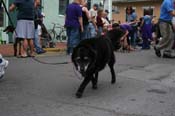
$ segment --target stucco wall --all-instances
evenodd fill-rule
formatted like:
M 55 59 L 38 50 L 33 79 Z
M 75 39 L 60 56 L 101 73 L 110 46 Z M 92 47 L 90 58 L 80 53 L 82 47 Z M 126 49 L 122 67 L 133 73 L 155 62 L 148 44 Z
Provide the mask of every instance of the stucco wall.
M 55 22 L 53 23 L 58 23 L 64 25 L 64 21 L 65 17 L 63 15 L 59 15 L 59 9 L 58 11 L 59 7 L 59 0 L 43 0 L 43 3 L 42 4 L 44 8 L 43 7 L 43 12 L 44 12 L 46 16 L 45 15 L 44 24 L 46 25 L 47 29 L 51 29 L 53 25 L 52 23 Z
M 113 18 L 116 22 L 118 21 L 125 22 L 125 9 L 126 7 L 131 5 L 132 6 L 136 8 L 136 12 L 138 16 L 138 19 L 143 16 L 143 7 L 147 7 L 149 6 L 154 7 L 154 9 L 153 13 L 156 17 L 158 19 L 160 14 L 160 10 L 161 0 L 160 2 L 156 1 L 158 2 L 152 2 L 148 1 L 150 2 L 139 2 L 135 3 L 137 2 L 133 3 L 132 2 L 126 3 L 113 3 L 113 5 L 117 6 L 119 10 L 119 14 L 113 13 Z

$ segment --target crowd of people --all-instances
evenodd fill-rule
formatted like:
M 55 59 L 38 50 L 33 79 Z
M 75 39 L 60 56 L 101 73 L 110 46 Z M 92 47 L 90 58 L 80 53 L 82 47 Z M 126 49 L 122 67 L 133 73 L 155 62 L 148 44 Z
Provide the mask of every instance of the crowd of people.
M 113 25 L 116 27 L 118 24 L 117 28 L 121 28 L 125 34 L 122 38 L 124 42 L 124 49 L 126 49 L 130 51 L 133 51 L 137 48 L 135 47 L 141 44 L 139 43 L 142 43 L 141 47 L 143 48 L 141 49 L 150 49 L 150 44 L 152 40 L 153 42 L 152 32 L 153 34 L 152 28 L 154 27 L 152 21 L 154 17 L 150 15 L 150 10 L 145 11 L 145 15 L 138 20 L 137 14 L 136 13 L 130 5 L 126 9 L 126 19 L 125 23 L 117 23 L 112 20 L 110 21 L 108 17 L 108 10 L 102 8 L 97 5 L 99 4 L 94 4 L 92 8 L 88 10 L 86 1 L 84 0 L 75 0 L 70 4 L 69 4 L 66 10 L 65 26 L 67 30 L 68 41 L 67 44 L 67 54 L 71 54 L 73 49 L 81 40 L 86 39 L 105 34 L 108 30 L 112 29 Z
M 112 27 L 111 23 L 107 17 L 108 13 L 109 13 L 108 11 L 101 8 L 99 8 L 98 4 L 94 4 L 92 8 L 89 11 L 87 7 L 87 2 L 84 0 L 75 0 L 70 4 L 69 4 L 66 10 L 65 25 L 67 32 L 68 39 L 67 44 L 67 54 L 71 54 L 73 50 L 73 49 L 81 40 L 96 37 L 94 36 L 98 36 L 105 32 L 109 27 L 110 26 Z
M 66 10 L 65 27 L 66 25 L 67 31 L 68 40 L 67 47 L 67 54 L 71 54 L 73 49 L 81 40 L 86 39 L 105 34 L 105 32 L 112 28 L 113 27 L 122 29 L 124 33 L 125 33 L 121 39 L 123 42 L 123 49 L 126 49 L 130 51 L 135 51 L 138 47 L 136 46 L 139 46 L 144 50 L 150 49 L 152 44 L 154 46 L 155 54 L 160 58 L 161 54 L 160 50 L 164 49 L 164 53 L 163 56 L 167 58 L 172 58 L 175 56 L 171 55 L 166 55 L 172 53 L 171 50 L 173 48 L 174 34 L 172 26 L 172 18 L 174 15 L 174 1 L 172 0 L 164 0 L 162 3 L 160 11 L 160 16 L 156 22 L 155 20 L 156 16 L 152 16 L 151 11 L 149 8 L 144 11 L 144 16 L 140 17 L 137 16 L 136 11 L 131 7 L 133 6 L 128 6 L 126 9 L 126 19 L 124 23 L 109 21 L 108 17 L 107 17 L 109 12 L 95 4 L 93 6 L 90 10 L 87 9 L 87 5 L 86 1 L 82 0 L 75 0 L 70 4 L 69 4 Z
M 135 51 L 139 46 L 143 49 L 150 49 L 151 44 L 153 43 L 155 52 L 158 57 L 162 56 L 160 50 L 166 49 L 163 56 L 167 57 L 170 52 L 174 42 L 174 34 L 172 26 L 172 18 L 174 15 L 174 5 L 173 0 L 164 0 L 161 7 L 160 17 L 157 23 L 154 19 L 156 18 L 151 14 L 151 9 L 146 9 L 144 12 L 144 16 L 138 17 L 135 10 L 130 5 L 126 9 L 126 13 L 125 22 L 121 23 L 120 21 L 116 22 L 113 20 L 109 20 L 108 15 L 108 10 L 104 9 L 97 4 L 94 4 L 91 9 L 87 8 L 87 0 L 73 0 L 73 2 L 68 5 L 65 12 L 65 26 L 67 34 L 68 39 L 67 40 L 67 54 L 71 56 L 73 49 L 81 40 L 86 39 L 92 38 L 98 36 L 103 35 L 109 30 L 113 28 L 119 28 L 123 31 L 124 35 L 121 39 L 123 45 L 123 49 L 130 51 Z M 40 0 L 26 0 L 18 1 L 20 0 L 15 0 L 9 8 L 9 12 L 14 11 L 16 7 L 18 10 L 17 19 L 17 23 L 15 31 L 15 38 L 20 38 L 23 42 L 23 49 L 20 57 L 24 58 L 29 57 L 33 57 L 35 52 L 39 54 L 45 52 L 42 47 L 40 41 L 41 35 L 40 26 L 43 22 L 43 17 L 45 16 L 41 13 L 40 4 Z M 166 6 L 167 3 L 170 6 Z M 167 32 L 168 28 L 170 30 Z

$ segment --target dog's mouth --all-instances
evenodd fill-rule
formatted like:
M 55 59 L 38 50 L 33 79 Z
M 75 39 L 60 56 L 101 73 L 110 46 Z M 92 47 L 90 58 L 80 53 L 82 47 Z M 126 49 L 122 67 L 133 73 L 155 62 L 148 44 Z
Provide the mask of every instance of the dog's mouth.
M 84 71 L 79 71 L 82 76 L 85 77 L 86 77 L 86 72 Z
M 88 64 L 86 65 L 81 66 L 83 65 L 80 66 L 80 64 L 77 69 L 80 74 L 84 77 L 86 77 L 86 73 L 88 68 Z

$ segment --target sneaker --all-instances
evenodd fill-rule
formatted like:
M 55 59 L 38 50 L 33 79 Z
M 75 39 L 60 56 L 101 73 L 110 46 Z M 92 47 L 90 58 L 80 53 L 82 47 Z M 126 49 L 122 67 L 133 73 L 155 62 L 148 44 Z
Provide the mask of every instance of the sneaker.
M 154 47 L 155 53 L 157 57 L 161 57 L 161 53 L 160 50 L 157 49 L 155 45 Z
M 42 50 L 35 53 L 40 54 L 46 53 L 46 51 L 44 50 Z
M 0 73 L 0 79 L 2 79 L 4 75 L 1 75 Z
M 9 61 L 5 60 L 6 59 L 1 58 L 2 62 L 0 64 L 0 79 L 2 79 L 5 73 L 5 69 L 8 67 Z
M 4 61 L 5 63 L 5 67 L 4 65 L 5 69 L 8 67 L 9 63 L 10 62 L 6 60 Z
M 2 79 L 5 73 L 5 70 L 3 65 L 0 65 L 0 79 Z

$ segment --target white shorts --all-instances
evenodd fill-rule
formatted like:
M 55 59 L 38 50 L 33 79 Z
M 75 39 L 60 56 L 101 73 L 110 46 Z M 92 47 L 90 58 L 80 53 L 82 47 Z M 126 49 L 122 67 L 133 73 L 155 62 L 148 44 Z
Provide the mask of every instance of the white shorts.
M 18 20 L 17 22 L 16 31 L 16 35 L 17 33 L 16 37 L 20 38 L 29 39 L 33 39 L 34 37 L 34 21 L 32 20 Z

